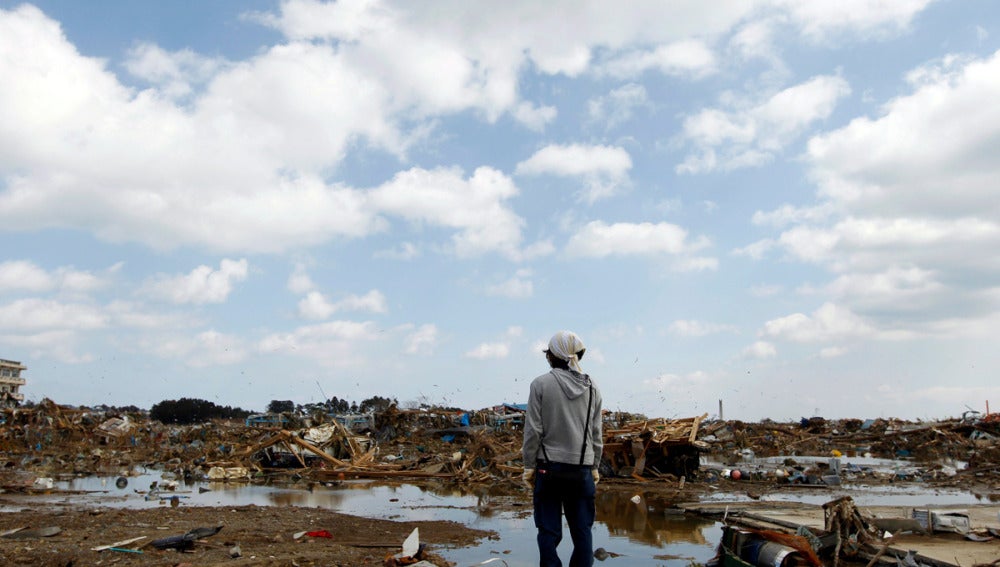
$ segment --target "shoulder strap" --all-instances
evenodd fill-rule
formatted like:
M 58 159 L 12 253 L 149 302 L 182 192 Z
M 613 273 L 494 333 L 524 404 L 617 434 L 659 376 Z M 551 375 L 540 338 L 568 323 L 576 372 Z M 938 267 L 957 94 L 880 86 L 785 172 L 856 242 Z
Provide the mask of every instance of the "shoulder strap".
M 590 433 L 590 419 L 592 404 L 592 400 L 593 386 L 591 385 L 588 390 L 588 407 L 586 420 L 584 422 L 584 432 L 583 441 L 581 449 L 580 465 L 583 466 L 585 456 L 589 431 Z M 597 457 L 595 454 L 595 462 Z

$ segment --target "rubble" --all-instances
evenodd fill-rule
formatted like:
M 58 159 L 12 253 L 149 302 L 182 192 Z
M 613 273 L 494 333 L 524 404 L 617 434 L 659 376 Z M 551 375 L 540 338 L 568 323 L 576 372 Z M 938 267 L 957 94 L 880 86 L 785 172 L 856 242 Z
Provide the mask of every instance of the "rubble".
M 45 400 L 34 407 L 0 409 L 0 491 L 48 495 L 60 478 L 93 475 L 109 478 L 120 489 L 128 488 L 150 500 L 176 507 L 184 496 L 174 491 L 182 480 L 205 480 L 230 483 L 338 483 L 349 478 L 398 479 L 410 482 L 469 485 L 469 489 L 521 494 L 523 405 L 509 404 L 473 411 L 450 408 L 401 409 L 394 406 L 367 414 L 261 414 L 245 420 L 220 420 L 194 425 L 163 424 L 142 413 L 67 407 Z M 630 490 L 634 499 L 622 501 L 646 514 L 647 495 L 667 500 L 681 493 L 728 491 L 759 501 L 761 494 L 799 488 L 822 489 L 840 485 L 908 482 L 967 489 L 991 502 L 1000 502 L 1000 421 L 992 415 L 967 414 L 957 419 L 911 422 L 897 419 L 835 420 L 814 417 L 791 423 L 712 420 L 706 415 L 684 418 L 654 418 L 619 412 L 605 412 L 601 491 Z M 841 503 L 830 509 L 827 532 L 842 533 L 841 539 L 860 542 L 868 556 L 885 555 L 899 559 L 885 542 L 884 533 L 935 532 L 980 542 L 997 536 L 969 524 L 962 509 L 917 508 L 900 517 L 858 519 Z M 161 469 L 164 478 L 148 488 L 130 486 L 129 478 L 138 469 Z M 135 553 L 123 532 L 106 551 Z M 376 545 L 347 541 L 352 545 Z
M 604 428 L 604 451 L 601 472 L 607 476 L 632 477 L 641 479 L 645 477 L 677 479 L 691 477 L 699 467 L 699 453 L 708 449 L 708 444 L 698 440 L 699 425 L 708 414 L 699 417 L 669 420 L 661 418 L 649 420 L 629 421 L 616 428 Z
M 25 492 L 47 489 L 34 480 L 62 475 L 103 475 L 125 477 L 134 466 L 158 467 L 184 478 L 205 478 L 230 482 L 250 482 L 283 475 L 327 481 L 349 478 L 424 478 L 457 483 L 507 483 L 515 487 L 523 466 L 520 453 L 523 407 L 512 403 L 476 411 L 442 408 L 405 410 L 392 406 L 381 412 L 344 416 L 258 415 L 244 421 L 226 420 L 187 426 L 161 424 L 140 413 L 111 415 L 86 408 L 70 408 L 45 399 L 34 408 L 9 408 L 0 412 L 0 487 Z M 721 421 L 698 417 L 670 419 L 606 412 L 601 473 L 606 482 L 716 482 L 722 480 L 772 483 L 778 485 L 833 485 L 845 479 L 873 482 L 919 481 L 948 486 L 996 483 L 1000 473 L 1000 422 L 990 415 L 931 422 L 910 422 L 894 419 L 859 419 L 829 420 L 815 417 L 796 423 Z M 891 459 L 897 464 L 890 470 L 854 463 L 874 458 Z
M 727 502 L 724 509 L 699 503 L 687 507 L 689 511 L 719 519 L 723 524 L 723 536 L 718 549 L 718 556 L 707 565 L 744 567 L 756 565 L 781 565 L 786 567 L 805 565 L 837 567 L 841 565 L 904 565 L 910 567 L 958 567 L 962 565 L 985 566 L 984 560 L 995 558 L 1000 550 L 1000 543 L 984 529 L 973 538 L 957 538 L 952 534 L 935 534 L 904 518 L 880 518 L 873 515 L 870 509 L 860 509 L 849 495 L 829 500 L 820 506 L 800 506 L 794 509 L 774 503 L 762 507 Z M 983 525 L 983 514 L 988 509 L 979 509 L 976 524 Z

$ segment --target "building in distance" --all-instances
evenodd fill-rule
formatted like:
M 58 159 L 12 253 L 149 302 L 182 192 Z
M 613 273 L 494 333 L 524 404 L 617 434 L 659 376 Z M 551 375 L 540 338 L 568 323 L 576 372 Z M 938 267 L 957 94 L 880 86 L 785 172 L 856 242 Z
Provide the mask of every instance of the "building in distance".
M 0 407 L 15 407 L 21 404 L 24 400 L 24 394 L 19 391 L 21 386 L 25 386 L 26 380 L 21 377 L 21 373 L 26 370 L 26 366 L 16 361 L 0 359 Z

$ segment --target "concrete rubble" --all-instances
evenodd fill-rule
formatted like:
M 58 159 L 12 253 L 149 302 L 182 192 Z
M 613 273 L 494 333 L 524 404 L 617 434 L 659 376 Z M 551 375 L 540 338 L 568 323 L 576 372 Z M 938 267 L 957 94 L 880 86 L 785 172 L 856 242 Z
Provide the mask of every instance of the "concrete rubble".
M 446 408 L 401 409 L 391 405 L 384 411 L 354 415 L 260 415 L 244 420 L 220 420 L 182 427 L 151 420 L 144 412 L 120 413 L 64 406 L 47 399 L 32 407 L 0 410 L 0 491 L 42 494 L 53 489 L 53 479 L 91 475 L 126 477 L 138 467 L 159 469 L 181 478 L 241 483 L 326 482 L 357 478 L 421 479 L 430 482 L 509 486 L 512 491 L 520 489 L 523 406 L 507 404 L 475 411 Z M 665 487 L 679 492 L 686 486 L 744 491 L 751 499 L 764 492 L 839 486 L 843 483 L 922 483 L 939 488 L 960 488 L 974 492 L 990 502 L 1000 502 L 1000 419 L 995 415 L 966 415 L 961 418 L 930 422 L 912 422 L 894 419 L 824 419 L 816 416 L 792 423 L 723 421 L 701 416 L 685 418 L 655 418 L 619 412 L 604 413 L 605 446 L 601 469 L 604 487 Z M 910 517 L 859 521 L 847 503 L 837 502 L 839 516 L 845 524 L 828 526 L 826 531 L 849 530 L 843 537 L 863 543 L 864 553 L 874 556 L 881 546 L 882 534 L 922 526 L 923 531 L 951 532 L 956 537 L 995 539 L 999 534 L 971 528 L 962 510 L 914 510 Z M 166 481 L 150 493 L 171 489 Z M 916 563 L 941 567 L 947 563 Z
M 260 478 L 292 474 L 301 477 L 431 477 L 456 482 L 517 482 L 521 471 L 521 423 L 516 405 L 506 405 L 475 411 L 435 408 L 404 410 L 393 406 L 382 412 L 358 416 L 289 416 L 280 420 L 217 421 L 185 426 L 162 424 L 141 413 L 112 415 L 91 409 L 66 407 L 45 399 L 34 408 L 10 408 L 0 411 L 0 454 L 5 475 L 39 476 L 116 474 L 137 465 L 173 470 L 187 477 L 206 478 L 212 469 L 248 471 L 246 475 L 224 475 L 227 479 L 253 481 Z M 1000 422 L 995 415 L 930 422 L 909 422 L 892 419 L 871 420 L 806 418 L 797 423 L 721 421 L 699 417 L 671 419 L 605 412 L 605 450 L 600 468 L 604 479 L 623 482 L 714 482 L 722 477 L 787 484 L 826 484 L 846 477 L 891 482 L 902 480 L 932 482 L 942 486 L 958 486 L 975 480 L 995 484 L 1000 476 Z M 890 469 L 854 464 L 852 459 L 890 459 L 897 464 Z

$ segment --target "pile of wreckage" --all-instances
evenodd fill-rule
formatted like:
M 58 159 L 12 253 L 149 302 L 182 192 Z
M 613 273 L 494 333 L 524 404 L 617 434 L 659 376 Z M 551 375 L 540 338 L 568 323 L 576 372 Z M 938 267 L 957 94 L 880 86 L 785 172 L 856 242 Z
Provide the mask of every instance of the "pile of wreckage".
M 893 419 L 862 420 L 850 419 L 831 421 L 820 418 L 804 418 L 798 423 L 778 423 L 766 420 L 758 423 L 714 422 L 703 428 L 700 440 L 709 444 L 711 455 L 729 468 L 721 470 L 731 472 L 739 469 L 742 477 L 758 480 L 769 479 L 785 483 L 818 484 L 839 484 L 841 476 L 888 481 L 935 481 L 941 484 L 959 484 L 974 478 L 1000 479 L 1000 419 L 997 413 L 981 417 L 974 412 L 959 419 L 931 422 L 909 422 Z M 852 459 L 863 463 L 873 458 L 891 460 L 895 465 L 889 469 L 853 464 Z M 809 464 L 804 455 L 830 459 Z M 772 460 L 784 456 L 784 461 L 775 466 Z M 763 462 L 772 457 L 770 466 Z
M 923 545 L 939 534 L 961 534 L 965 540 L 989 545 L 983 548 L 950 547 L 953 553 L 960 549 L 966 558 L 989 558 L 996 552 L 995 538 L 1000 537 L 1000 530 L 988 527 L 977 530 L 970 529 L 968 516 L 954 512 L 937 512 L 929 510 L 914 510 L 912 518 L 880 518 L 858 508 L 850 496 L 843 496 L 822 504 L 823 527 L 786 520 L 774 516 L 745 510 L 690 509 L 703 515 L 716 517 L 723 522 L 723 533 L 715 558 L 707 563 L 708 567 L 815 567 L 865 564 L 870 567 L 876 564 L 895 567 L 957 567 L 962 564 L 957 558 L 952 562 L 923 553 L 913 547 L 925 547 L 927 552 L 939 555 L 947 542 L 957 542 L 954 538 L 943 537 L 938 540 L 939 545 Z M 975 567 L 990 567 L 1000 564 L 1000 560 L 985 563 L 972 559 Z
M 317 479 L 402 477 L 443 479 L 458 482 L 518 481 L 522 468 L 520 447 L 525 406 L 512 403 L 476 411 L 439 408 L 401 409 L 394 406 L 373 414 L 325 416 L 256 416 L 245 421 L 223 421 L 187 426 L 161 424 L 143 415 L 105 413 L 58 405 L 46 399 L 34 407 L 0 411 L 0 458 L 5 470 L 30 470 L 49 473 L 116 474 L 137 464 L 161 467 L 184 475 L 221 480 L 248 480 L 284 474 Z M 797 423 L 719 421 L 699 417 L 668 419 L 605 411 L 602 477 L 630 482 L 717 480 L 720 470 L 741 470 L 746 479 L 785 481 L 830 477 L 827 470 L 810 476 L 808 468 L 787 462 L 784 476 L 758 463 L 763 457 L 812 455 L 830 457 L 871 456 L 905 460 L 922 465 L 913 475 L 915 480 L 940 480 L 973 475 L 996 478 L 1000 472 L 1000 422 L 994 414 L 930 423 L 893 420 L 826 420 L 814 417 Z M 967 464 L 962 469 L 949 471 L 941 462 L 947 458 Z M 846 472 L 865 474 L 847 467 Z

